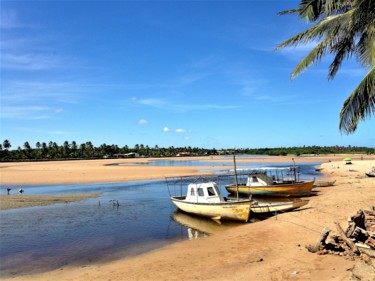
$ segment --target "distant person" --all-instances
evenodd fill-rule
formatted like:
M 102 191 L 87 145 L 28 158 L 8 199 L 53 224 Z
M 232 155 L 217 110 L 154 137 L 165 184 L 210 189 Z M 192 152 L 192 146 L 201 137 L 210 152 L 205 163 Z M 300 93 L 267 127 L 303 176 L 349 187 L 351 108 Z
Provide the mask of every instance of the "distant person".
M 10 195 L 11 188 L 7 188 L 7 194 Z
M 20 195 L 21 193 L 22 195 L 24 191 L 21 187 L 19 190 Z

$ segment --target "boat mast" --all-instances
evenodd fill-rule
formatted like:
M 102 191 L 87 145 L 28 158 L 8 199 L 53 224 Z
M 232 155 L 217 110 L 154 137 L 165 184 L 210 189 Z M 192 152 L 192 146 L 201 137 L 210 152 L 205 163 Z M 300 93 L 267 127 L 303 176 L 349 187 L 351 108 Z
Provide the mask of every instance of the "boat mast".
M 295 161 L 294 158 L 292 158 L 293 164 L 294 179 L 294 182 L 297 182 L 297 178 L 296 171 Z
M 236 169 L 236 165 L 235 154 L 233 154 L 234 169 L 235 177 L 236 192 L 237 194 L 237 201 L 239 200 L 239 196 L 238 185 L 237 173 Z

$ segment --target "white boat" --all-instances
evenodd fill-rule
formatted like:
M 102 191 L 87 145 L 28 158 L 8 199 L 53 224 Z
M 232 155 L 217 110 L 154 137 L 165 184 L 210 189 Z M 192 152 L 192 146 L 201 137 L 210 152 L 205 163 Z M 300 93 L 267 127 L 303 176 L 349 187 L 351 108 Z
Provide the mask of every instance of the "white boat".
M 316 182 L 315 180 L 314 186 L 321 187 L 333 186 L 335 184 L 336 180 L 317 180 Z
M 370 171 L 364 173 L 369 177 L 375 177 L 375 167 L 372 167 Z
M 191 183 L 188 185 L 187 194 L 183 196 L 172 196 L 170 197 L 173 203 L 182 211 L 192 214 L 207 217 L 216 220 L 231 220 L 248 222 L 250 217 L 251 207 L 253 201 L 250 199 L 230 199 L 222 196 L 215 182 L 209 181 L 210 182 L 198 183 Z
M 284 212 L 296 209 L 301 207 L 307 205 L 309 201 L 307 200 L 292 200 L 294 201 L 274 202 L 266 202 L 254 201 L 254 202 L 251 207 L 251 211 L 255 213 L 267 213 Z

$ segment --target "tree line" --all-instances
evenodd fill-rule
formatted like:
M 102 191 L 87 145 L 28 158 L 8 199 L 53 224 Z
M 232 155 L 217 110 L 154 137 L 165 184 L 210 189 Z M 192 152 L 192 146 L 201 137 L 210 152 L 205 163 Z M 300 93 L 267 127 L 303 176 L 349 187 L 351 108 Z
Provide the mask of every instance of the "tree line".
M 96 147 L 89 141 L 79 144 L 74 141 L 70 142 L 66 141 L 61 145 L 51 141 L 47 143 L 43 142 L 37 142 L 33 148 L 27 140 L 22 147 L 18 146 L 17 149 L 13 149 L 10 141 L 6 139 L 0 146 L 0 161 L 27 161 L 38 160 L 36 161 L 53 160 L 86 159 L 95 159 L 124 157 L 130 153 L 133 153 L 140 157 L 171 157 L 180 155 L 189 156 L 196 156 L 219 155 L 232 154 L 267 155 L 274 156 L 279 155 L 283 156 L 288 155 L 321 154 L 345 154 L 350 153 L 371 154 L 375 154 L 375 148 L 351 146 L 314 146 L 292 147 L 268 148 L 250 148 L 228 149 L 210 149 L 194 147 L 177 147 L 171 146 L 166 148 L 156 145 L 153 147 L 141 144 L 137 144 L 133 147 L 126 146 L 120 147 L 114 144 L 109 145 L 105 144 Z

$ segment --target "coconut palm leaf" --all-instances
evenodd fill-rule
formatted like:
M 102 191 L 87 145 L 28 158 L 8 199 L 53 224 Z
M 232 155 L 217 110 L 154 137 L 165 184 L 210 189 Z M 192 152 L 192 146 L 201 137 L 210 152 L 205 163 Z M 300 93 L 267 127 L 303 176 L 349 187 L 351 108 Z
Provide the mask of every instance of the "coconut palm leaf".
M 344 13 L 350 9 L 352 1 L 344 0 L 308 0 L 300 2 L 299 8 L 282 11 L 278 13 L 278 15 L 297 14 L 300 18 L 304 19 L 308 22 L 312 22 L 316 21 L 323 16 L 327 16 L 337 14 L 338 10 L 339 12 Z
M 280 14 L 297 14 L 299 17 L 304 18 L 309 22 L 315 22 L 315 25 L 281 43 L 275 50 L 290 46 L 295 46 L 313 41 L 319 41 L 316 46 L 307 56 L 302 59 L 292 72 L 291 78 L 295 77 L 311 65 L 320 61 L 325 54 L 333 54 L 334 58 L 329 68 L 328 79 L 333 79 L 344 60 L 355 56 L 362 65 L 366 68 L 372 68 L 369 72 L 345 102 L 340 114 L 340 122 L 339 129 L 349 134 L 355 132 L 359 120 L 363 120 L 367 117 L 375 114 L 375 105 L 374 88 L 375 73 L 374 69 L 375 63 L 375 0 L 301 0 L 298 8 L 281 12 Z
M 370 31 L 362 34 L 357 44 L 357 49 L 358 59 L 364 67 L 369 67 L 367 66 L 375 65 L 375 23 L 371 30 Z
M 367 74 L 357 87 L 346 100 L 341 111 L 340 116 L 340 122 L 339 129 L 349 134 L 355 131 L 357 127 L 358 121 L 363 120 L 367 117 L 372 116 L 375 112 L 375 65 Z
M 294 36 L 277 46 L 275 50 L 278 50 L 287 46 L 293 45 L 295 46 L 301 43 L 305 43 L 314 40 L 318 40 L 326 36 L 329 32 L 332 39 L 334 38 L 332 32 L 339 34 L 340 30 L 349 22 L 350 18 L 350 12 L 344 14 L 327 17 L 327 18 L 316 25 Z

